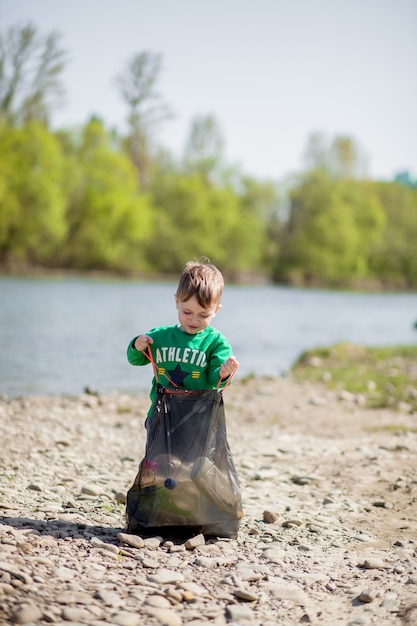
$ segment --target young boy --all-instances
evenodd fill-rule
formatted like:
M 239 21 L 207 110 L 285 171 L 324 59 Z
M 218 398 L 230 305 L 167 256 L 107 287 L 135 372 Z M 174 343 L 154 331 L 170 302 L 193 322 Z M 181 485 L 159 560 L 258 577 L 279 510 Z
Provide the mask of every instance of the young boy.
M 151 389 L 151 405 L 148 416 L 152 413 L 153 406 L 155 402 L 157 383 L 165 387 L 175 387 L 192 390 L 215 389 L 218 385 L 223 388 L 228 378 L 235 373 L 239 365 L 225 336 L 210 325 L 217 312 L 221 309 L 221 298 L 224 286 L 223 276 L 215 266 L 207 261 L 190 261 L 186 265 L 180 277 L 175 299 L 179 324 L 154 328 L 146 334 L 139 335 L 130 342 L 127 352 L 128 361 L 133 365 L 146 365 L 151 361 L 146 353 L 150 349 L 156 370 Z
M 236 536 L 242 513 L 242 504 L 239 484 L 227 441 L 222 396 L 216 389 L 224 387 L 239 365 L 225 336 L 210 325 L 220 308 L 224 282 L 221 272 L 208 261 L 188 262 L 180 277 L 175 299 L 179 324 L 155 328 L 146 334 L 135 337 L 128 346 L 128 361 L 134 365 L 144 365 L 152 361 L 154 372 L 151 393 L 151 404 L 145 424 L 147 431 L 146 451 L 135 480 L 127 495 L 127 531 L 141 534 L 158 533 L 164 535 L 168 532 L 176 535 L 193 532 L 230 537 Z

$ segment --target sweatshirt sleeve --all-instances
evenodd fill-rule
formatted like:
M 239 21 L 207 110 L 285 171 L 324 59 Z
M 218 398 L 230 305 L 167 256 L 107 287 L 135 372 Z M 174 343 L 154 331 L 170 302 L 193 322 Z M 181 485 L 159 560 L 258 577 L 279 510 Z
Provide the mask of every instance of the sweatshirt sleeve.
M 221 334 L 219 334 L 210 351 L 208 374 L 208 380 L 210 385 L 215 388 L 219 382 L 219 373 L 221 365 L 232 355 L 232 349 L 227 339 Z M 228 378 L 224 378 L 219 386 L 222 387 L 226 384 Z
M 150 362 L 146 355 L 142 352 L 133 347 L 133 345 L 137 337 L 136 335 L 130 342 L 127 349 L 127 358 L 129 363 L 133 365 L 137 365 L 139 366 L 148 364 Z

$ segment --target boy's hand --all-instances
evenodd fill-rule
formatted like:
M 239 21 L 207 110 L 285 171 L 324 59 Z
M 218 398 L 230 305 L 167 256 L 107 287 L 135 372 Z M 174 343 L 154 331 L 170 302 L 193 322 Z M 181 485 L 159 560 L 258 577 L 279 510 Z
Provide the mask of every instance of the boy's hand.
M 221 379 L 226 378 L 234 374 L 237 370 L 239 366 L 239 362 L 237 360 L 234 356 L 232 356 L 224 362 L 220 367 L 219 376 Z
M 133 346 L 136 350 L 141 351 L 145 351 L 148 346 L 148 345 L 153 343 L 153 339 L 150 337 L 146 335 L 139 335 L 135 340 Z

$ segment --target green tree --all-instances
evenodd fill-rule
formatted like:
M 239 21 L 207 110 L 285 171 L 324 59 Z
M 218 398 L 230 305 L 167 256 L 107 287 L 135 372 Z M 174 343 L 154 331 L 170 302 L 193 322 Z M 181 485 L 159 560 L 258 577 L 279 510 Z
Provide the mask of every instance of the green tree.
M 380 279 L 382 283 L 390 287 L 417 288 L 417 256 L 416 252 L 417 230 L 417 189 L 403 185 L 399 183 L 377 182 L 372 184 L 374 191 L 383 207 L 386 217 L 386 224 L 380 239 L 371 246 L 370 253 L 370 266 L 376 276 Z
M 153 223 L 151 206 L 148 197 L 139 192 L 135 170 L 128 158 L 111 146 L 111 139 L 100 120 L 93 118 L 84 128 L 79 142 L 74 145 L 68 161 L 68 173 L 73 181 L 69 189 L 69 202 L 67 215 L 69 231 L 62 259 L 67 266 L 83 269 L 106 269 L 124 271 L 134 271 L 147 269 L 146 256 L 143 248 L 153 235 Z
M 56 33 L 52 33 L 46 36 L 39 35 L 35 27 L 31 24 L 22 25 L 12 27 L 5 33 L 0 33 L 0 119 L 12 125 L 16 125 L 31 121 L 37 121 L 48 125 L 53 107 L 60 102 L 64 91 L 61 78 L 66 62 L 66 52 L 60 48 L 60 36 Z
M 315 284 L 346 285 L 369 277 L 369 249 L 371 244 L 376 242 L 380 236 L 384 223 L 384 212 L 378 200 L 367 185 L 359 181 L 343 180 L 331 177 L 325 171 L 315 170 L 304 175 L 298 185 L 294 186 L 290 192 L 290 212 L 289 219 L 282 231 L 278 261 L 275 272 L 275 279 L 295 284 Z
M 19 128 L 12 128 L 0 123 L 0 198 L 1 202 L 0 221 L 0 263 L 13 266 L 17 263 L 46 263 L 53 259 L 66 234 L 65 209 L 65 198 L 62 187 L 63 169 L 63 158 L 58 141 L 40 123 L 29 123 Z
M 249 224 L 242 219 L 242 210 L 241 199 L 230 186 L 215 186 L 198 173 L 194 174 L 177 174 L 172 172 L 166 174 L 164 178 L 159 180 L 153 191 L 154 204 L 158 207 L 157 216 L 157 244 L 150 249 L 148 254 L 152 264 L 162 272 L 178 272 L 187 259 L 204 255 L 233 275 L 244 269 L 250 268 L 253 255 L 246 245 L 252 233 Z
M 336 136 L 330 140 L 323 133 L 313 133 L 308 140 L 304 158 L 308 170 L 320 170 L 325 171 L 334 177 L 349 179 L 363 177 L 366 169 L 366 159 L 361 148 L 355 140 L 351 137 L 342 135 Z
M 249 176 L 243 176 L 239 184 L 240 209 L 238 238 L 240 242 L 240 254 L 245 254 L 245 263 L 239 265 L 246 270 L 251 270 L 266 274 L 270 274 L 273 263 L 278 254 L 278 243 L 280 228 L 280 213 L 281 201 L 277 185 L 270 181 L 259 181 Z
M 128 121 L 129 131 L 125 141 L 126 150 L 137 171 L 141 188 L 146 189 L 150 184 L 152 165 L 150 142 L 151 142 L 151 130 L 157 124 L 169 118 L 171 114 L 167 106 L 163 101 L 156 89 L 156 85 L 162 68 L 162 59 L 161 55 L 143 52 L 133 57 L 124 71 L 116 77 L 116 83 L 120 90 L 122 97 L 129 109 Z

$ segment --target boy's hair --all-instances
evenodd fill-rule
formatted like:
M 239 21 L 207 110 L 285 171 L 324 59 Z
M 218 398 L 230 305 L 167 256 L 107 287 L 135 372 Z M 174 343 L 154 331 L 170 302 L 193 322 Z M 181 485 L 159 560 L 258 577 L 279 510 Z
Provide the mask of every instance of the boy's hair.
M 191 297 L 196 296 L 198 302 L 202 307 L 207 308 L 211 305 L 220 303 L 221 298 L 224 286 L 224 280 L 221 271 L 207 260 L 201 261 L 191 261 L 186 264 L 181 274 L 176 294 L 179 300 L 182 302 L 188 301 Z

